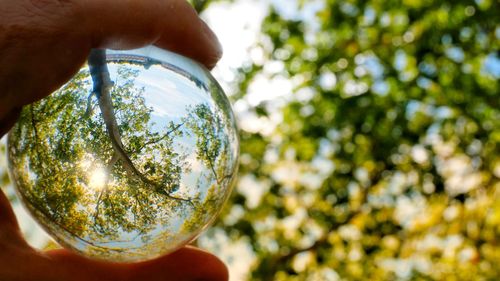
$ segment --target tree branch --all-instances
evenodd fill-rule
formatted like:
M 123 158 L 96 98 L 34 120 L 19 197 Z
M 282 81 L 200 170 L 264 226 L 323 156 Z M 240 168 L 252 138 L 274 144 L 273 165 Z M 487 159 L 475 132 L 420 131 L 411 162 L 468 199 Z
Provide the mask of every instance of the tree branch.
M 92 104 L 92 97 L 93 97 L 95 93 L 94 91 L 90 93 L 87 98 L 87 105 L 86 110 L 84 114 L 84 118 L 87 118 L 91 116 L 94 108 Z
M 33 208 L 36 212 L 39 212 L 47 219 L 51 221 L 46 225 L 51 225 L 51 224 L 55 225 L 70 234 L 72 238 L 74 238 L 91 246 L 97 248 L 104 250 L 111 251 L 121 252 L 124 250 L 120 249 L 111 248 L 107 247 L 98 245 L 78 235 L 69 229 L 61 223 L 56 219 L 52 219 L 52 215 L 49 214 L 48 211 L 43 208 L 38 207 L 38 206 L 39 205 L 34 202 L 34 198 L 37 197 L 30 191 L 32 190 L 27 189 L 29 194 L 29 196 L 24 195 L 24 197 Z
M 212 163 L 216 160 L 208 156 L 208 151 L 205 146 L 203 149 L 203 154 L 204 152 L 206 156 L 207 155 L 208 164 L 210 169 L 214 175 L 216 181 L 218 185 L 222 185 L 223 181 L 230 178 L 234 175 L 232 174 L 226 174 L 221 178 L 220 179 L 215 169 L 214 163 Z
M 166 134 L 160 137 L 160 138 L 148 141 L 143 144 L 139 148 L 132 152 L 130 153 L 139 153 L 147 146 L 151 144 L 153 144 L 163 140 L 168 137 L 173 133 L 175 132 L 183 126 L 185 122 L 182 122 L 175 127 L 169 131 L 165 133 Z
M 186 202 L 194 206 L 192 199 L 187 199 L 174 196 L 165 190 L 159 185 L 149 179 L 137 169 L 125 151 L 121 138 L 112 100 L 110 91 L 113 86 L 113 82 L 111 80 L 109 71 L 107 67 L 105 50 L 99 49 L 93 49 L 89 57 L 88 62 L 93 82 L 93 91 L 98 99 L 99 106 L 101 111 L 112 146 L 116 154 L 123 163 L 124 167 L 130 174 L 134 175 L 138 178 L 154 191 L 163 195 L 170 199 Z

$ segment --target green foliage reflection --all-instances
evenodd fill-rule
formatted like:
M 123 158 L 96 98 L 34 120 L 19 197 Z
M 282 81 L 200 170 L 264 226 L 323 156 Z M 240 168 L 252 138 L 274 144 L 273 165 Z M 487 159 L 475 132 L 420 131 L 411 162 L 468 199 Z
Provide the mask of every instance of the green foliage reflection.
M 232 117 L 219 105 L 195 101 L 184 109 L 185 115 L 170 120 L 164 116 L 160 118 L 154 108 L 155 104 L 148 100 L 151 87 L 138 82 L 143 67 L 127 61 L 111 62 L 109 71 L 104 51 L 94 51 L 89 60 L 89 69 L 84 68 L 74 79 L 48 98 L 24 108 L 19 121 L 9 135 L 9 159 L 16 185 L 28 207 L 49 231 L 60 243 L 91 256 L 126 261 L 145 259 L 160 255 L 188 241 L 212 220 L 225 200 L 233 179 L 237 153 Z M 183 78 L 203 95 L 210 95 L 209 87 L 219 87 L 201 83 L 199 78 L 187 76 Z M 166 67 L 153 61 L 147 68 L 157 73 Z M 163 102 L 170 102 L 168 93 L 164 93 Z M 110 72 L 116 76 L 112 82 Z M 197 178 L 196 184 L 192 184 L 193 178 Z

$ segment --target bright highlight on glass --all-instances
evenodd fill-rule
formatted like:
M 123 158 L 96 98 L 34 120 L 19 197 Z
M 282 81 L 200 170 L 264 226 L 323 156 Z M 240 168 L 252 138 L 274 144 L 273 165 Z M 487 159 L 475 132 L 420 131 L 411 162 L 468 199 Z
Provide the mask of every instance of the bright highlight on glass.
M 47 98 L 24 108 L 20 120 L 10 133 L 8 154 L 11 176 L 23 201 L 33 216 L 58 242 L 87 256 L 115 261 L 137 261 L 150 259 L 170 252 L 188 243 L 213 221 L 230 193 L 237 169 L 238 140 L 234 117 L 227 99 L 211 74 L 192 60 L 152 47 L 130 51 L 93 50 L 89 58 L 89 62 L 63 87 Z

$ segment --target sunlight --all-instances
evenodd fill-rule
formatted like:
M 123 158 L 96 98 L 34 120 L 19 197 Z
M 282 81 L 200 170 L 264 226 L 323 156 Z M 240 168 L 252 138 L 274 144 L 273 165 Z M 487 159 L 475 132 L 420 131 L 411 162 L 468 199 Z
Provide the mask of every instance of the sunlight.
M 90 173 L 89 182 L 88 186 L 94 190 L 102 190 L 105 186 L 107 182 L 107 173 L 106 169 L 102 168 L 97 168 Z
M 86 158 L 84 158 L 81 162 L 80 160 L 79 167 L 84 170 L 88 170 L 91 166 L 92 168 L 93 162 L 89 159 L 87 158 L 91 157 L 93 160 L 93 158 L 89 153 Z

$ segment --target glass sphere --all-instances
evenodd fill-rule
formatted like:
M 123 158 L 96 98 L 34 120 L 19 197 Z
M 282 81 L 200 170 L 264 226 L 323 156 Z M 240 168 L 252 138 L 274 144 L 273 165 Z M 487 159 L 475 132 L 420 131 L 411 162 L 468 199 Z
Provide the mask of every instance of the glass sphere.
M 18 122 L 8 136 L 8 157 L 11 177 L 24 204 L 37 221 L 62 245 L 89 257 L 124 262 L 148 260 L 173 251 L 191 241 L 214 220 L 230 193 L 236 173 L 239 143 L 234 118 L 230 105 L 221 88 L 208 71 L 192 60 L 154 47 L 127 51 L 93 50 L 86 65 L 66 84 L 47 98 L 25 107 Z

